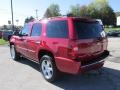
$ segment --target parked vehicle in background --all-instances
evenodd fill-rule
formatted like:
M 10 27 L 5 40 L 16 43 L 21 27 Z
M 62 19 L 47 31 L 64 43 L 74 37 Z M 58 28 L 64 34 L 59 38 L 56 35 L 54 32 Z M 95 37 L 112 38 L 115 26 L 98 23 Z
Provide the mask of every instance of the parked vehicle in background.
M 120 37 L 120 30 L 112 30 L 114 31 L 110 31 L 106 34 L 109 36 L 118 37 Z
M 19 35 L 20 30 L 15 30 L 14 32 L 13 30 L 13 35 Z
M 9 30 L 1 32 L 4 33 L 2 35 L 4 36 L 2 36 L 4 40 L 9 41 L 12 35 L 13 35 L 13 31 L 12 30 Z
M 18 35 L 20 31 L 21 30 L 14 30 L 16 31 L 8 30 L 1 30 L 0 33 L 0 38 L 2 38 L 7 41 L 9 41 L 12 35 Z
M 51 18 L 45 19 L 38 21 L 34 21 L 29 23 L 25 25 L 23 29 L 19 34 L 18 36 L 14 35 L 11 37 L 10 42 L 10 48 L 11 56 L 13 60 L 18 60 L 22 56 L 27 58 L 39 64 L 40 71 L 41 71 L 43 76 L 47 81 L 51 82 L 55 80 L 58 76 L 60 72 L 63 72 L 73 74 L 77 74 L 85 72 L 90 70 L 97 69 L 101 68 L 104 64 L 104 58 L 106 58 L 109 54 L 108 50 L 107 52 L 107 47 L 108 41 L 104 31 L 103 26 L 100 21 L 96 20 L 83 18 L 67 17 L 55 17 Z
M 4 31 L 0 31 L 0 40 L 2 37 L 2 32 Z

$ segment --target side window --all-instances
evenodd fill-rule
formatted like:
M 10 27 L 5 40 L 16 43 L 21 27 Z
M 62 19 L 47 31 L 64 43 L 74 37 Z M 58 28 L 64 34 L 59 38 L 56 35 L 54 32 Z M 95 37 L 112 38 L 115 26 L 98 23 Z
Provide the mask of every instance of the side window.
M 48 37 L 55 38 L 68 38 L 68 24 L 67 20 L 63 20 L 59 21 L 51 21 L 47 23 L 47 28 L 46 32 Z
M 29 26 L 30 25 L 26 24 L 23 29 L 20 33 L 23 35 L 25 35 L 29 34 L 30 30 L 29 31 Z
M 37 23 L 33 25 L 31 36 L 40 36 L 42 31 L 42 24 L 38 23 Z

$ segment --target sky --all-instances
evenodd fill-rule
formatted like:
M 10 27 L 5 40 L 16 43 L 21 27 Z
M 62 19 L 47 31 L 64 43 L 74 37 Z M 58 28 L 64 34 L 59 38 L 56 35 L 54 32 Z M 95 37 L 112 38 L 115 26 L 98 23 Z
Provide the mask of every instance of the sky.
M 75 4 L 83 5 L 87 5 L 93 1 L 95 0 L 13 0 L 13 5 L 14 17 L 14 21 L 15 25 L 23 25 L 24 23 L 25 18 L 31 16 L 36 17 L 36 11 L 35 13 L 36 8 L 38 10 L 38 14 L 39 18 L 41 18 L 45 12 L 48 6 L 53 3 L 56 4 L 58 4 L 60 6 L 60 10 L 63 15 L 64 15 L 68 12 L 71 5 L 77 5 Z M 0 26 L 6 24 L 6 25 L 8 24 L 8 20 L 11 20 L 11 3 L 10 5 L 11 0 L 1 0 L 0 5 Z M 109 2 L 109 3 L 115 12 L 116 12 L 120 11 L 120 0 L 108 0 Z M 18 21 L 20 22 L 15 22 Z

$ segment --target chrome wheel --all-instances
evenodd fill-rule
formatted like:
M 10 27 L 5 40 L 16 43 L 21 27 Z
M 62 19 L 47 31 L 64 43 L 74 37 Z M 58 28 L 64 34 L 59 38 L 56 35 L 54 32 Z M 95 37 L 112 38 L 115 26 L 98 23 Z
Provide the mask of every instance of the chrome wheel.
M 51 82 L 55 81 L 58 77 L 59 76 L 59 72 L 56 66 L 56 64 L 53 57 L 48 55 L 43 55 L 40 60 L 40 65 L 39 63 L 40 71 L 41 71 L 43 76 L 45 79 L 46 80 L 49 82 Z
M 51 79 L 53 76 L 53 69 L 52 62 L 46 58 L 46 59 L 43 60 L 41 64 L 41 68 L 44 76 L 46 79 Z
M 15 50 L 14 45 L 11 45 L 11 46 L 10 50 L 12 59 L 15 59 Z

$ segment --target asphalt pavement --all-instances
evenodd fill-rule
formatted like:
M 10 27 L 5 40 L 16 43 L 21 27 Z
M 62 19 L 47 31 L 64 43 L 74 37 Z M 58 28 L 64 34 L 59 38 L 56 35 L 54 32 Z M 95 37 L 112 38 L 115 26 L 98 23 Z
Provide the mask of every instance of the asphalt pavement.
M 107 59 L 106 57 L 106 62 L 103 68 L 98 71 L 93 71 L 80 75 L 66 75 L 62 76 L 59 80 L 53 83 L 50 83 L 44 80 L 40 72 L 39 71 L 38 65 L 28 60 L 24 59 L 23 59 L 19 61 L 14 61 L 11 59 L 8 46 L 0 46 L 0 90 L 120 90 L 120 38 L 109 38 L 109 45 L 108 49 L 110 50 L 110 55 Z

